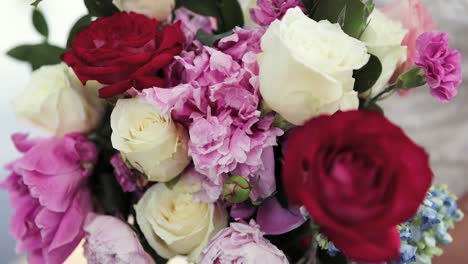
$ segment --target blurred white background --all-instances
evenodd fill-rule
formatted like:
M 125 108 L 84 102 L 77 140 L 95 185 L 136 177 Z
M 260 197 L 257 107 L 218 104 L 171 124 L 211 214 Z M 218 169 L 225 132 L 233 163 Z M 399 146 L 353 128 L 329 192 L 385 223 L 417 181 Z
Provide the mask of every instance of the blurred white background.
M 407 98 L 401 99 L 396 96 L 385 103 L 385 109 L 388 116 L 401 126 L 419 143 L 426 147 L 432 158 L 431 159 L 438 182 L 447 182 L 452 190 L 459 194 L 468 190 L 468 182 L 466 175 L 468 168 L 468 157 L 466 153 L 468 146 L 466 138 L 468 134 L 468 81 L 467 77 L 468 61 L 468 0 L 423 0 L 440 25 L 441 30 L 448 31 L 452 36 L 455 46 L 464 52 L 465 62 L 465 84 L 460 89 L 460 96 L 451 104 L 447 105 L 439 103 L 430 97 L 429 92 L 423 89 L 416 92 Z M 29 80 L 30 69 L 29 65 L 11 59 L 4 55 L 7 50 L 19 44 L 35 44 L 42 40 L 39 34 L 34 31 L 31 21 L 32 8 L 29 4 L 33 0 L 0 0 L 1 5 L 0 14 L 0 162 L 0 180 L 7 175 L 2 165 L 18 156 L 9 138 L 10 134 L 17 132 L 30 132 L 34 134 L 40 133 L 32 128 L 16 120 L 11 108 L 10 100 L 23 89 Z M 74 22 L 86 12 L 82 0 L 44 0 L 39 7 L 44 13 L 49 24 L 50 43 L 64 47 L 70 29 Z M 0 263 L 7 263 L 14 259 L 14 243 L 8 233 L 8 224 L 11 212 L 6 192 L 0 191 L 0 209 L 2 217 L 0 219 Z M 389 3 L 395 0 L 376 1 Z
M 7 172 L 3 169 L 3 165 L 18 156 L 10 140 L 10 134 L 17 132 L 32 132 L 34 135 L 40 133 L 30 127 L 17 121 L 11 109 L 11 99 L 23 89 L 28 81 L 31 69 L 28 64 L 19 62 L 9 58 L 5 54 L 9 49 L 19 44 L 37 44 L 43 39 L 34 29 L 32 25 L 31 18 L 32 8 L 30 4 L 33 0 L 0 0 L 2 8 L 0 10 L 0 165 L 0 179 L 5 178 Z M 40 8 L 43 12 L 49 24 L 49 38 L 51 43 L 63 47 L 65 45 L 69 30 L 77 19 L 87 13 L 82 0 L 45 0 L 40 4 Z M 0 191 L 0 213 L 2 217 L 0 219 L 0 263 L 7 263 L 13 260 L 15 254 L 14 247 L 14 242 L 8 233 L 8 227 L 11 210 L 6 192 Z

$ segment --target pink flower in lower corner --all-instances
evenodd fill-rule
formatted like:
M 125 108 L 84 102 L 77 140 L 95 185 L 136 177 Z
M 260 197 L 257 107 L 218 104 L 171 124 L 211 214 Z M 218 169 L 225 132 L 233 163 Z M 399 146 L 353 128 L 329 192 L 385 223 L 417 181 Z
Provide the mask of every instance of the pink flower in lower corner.
M 231 223 L 229 227 L 222 230 L 214 237 L 211 240 L 208 245 L 202 253 L 200 263 L 205 264 L 252 263 L 285 264 L 289 263 L 283 252 L 281 251 L 268 240 L 263 237 L 263 233 L 259 230 L 259 226 L 252 219 L 249 224 L 237 222 L 238 223 Z
M 147 252 L 145 252 L 137 236 L 131 228 L 124 222 L 114 217 L 110 216 L 98 215 L 91 213 L 88 216 L 84 229 L 86 234 L 86 241 L 84 245 L 85 253 L 88 263 L 93 264 L 106 264 L 104 263 L 121 264 L 131 263 L 138 264 L 153 264 L 154 262 Z
M 401 45 L 407 46 L 407 61 L 398 67 L 392 78 L 391 83 L 393 83 L 399 76 L 401 74 L 405 72 L 414 66 L 414 64 L 416 53 L 416 40 L 419 35 L 425 32 L 433 31 L 437 29 L 437 25 L 433 19 L 430 13 L 423 5 L 420 0 L 400 0 L 383 8 L 385 15 L 394 20 L 401 22 L 408 32 Z
M 31 140 L 24 134 L 16 134 L 11 137 L 18 150 L 23 153 L 22 157 L 6 166 L 12 172 L 0 186 L 8 191 L 14 213 L 10 225 L 10 231 L 17 243 L 17 253 L 27 253 L 29 263 L 34 264 L 51 263 L 49 264 L 62 263 L 71 254 L 82 238 L 84 233 L 82 228 L 87 214 L 92 208 L 92 204 L 90 194 L 86 188 L 86 181 L 97 158 L 97 148 L 81 134 L 69 134 L 62 138 L 39 139 Z
M 461 55 L 458 50 L 449 48 L 449 37 L 447 33 L 443 32 L 427 32 L 419 36 L 416 43 L 417 55 L 416 54 L 415 64 L 425 72 L 428 85 L 430 86 L 432 96 L 443 102 L 448 102 L 454 98 L 458 92 L 458 88 L 462 82 L 461 65 Z

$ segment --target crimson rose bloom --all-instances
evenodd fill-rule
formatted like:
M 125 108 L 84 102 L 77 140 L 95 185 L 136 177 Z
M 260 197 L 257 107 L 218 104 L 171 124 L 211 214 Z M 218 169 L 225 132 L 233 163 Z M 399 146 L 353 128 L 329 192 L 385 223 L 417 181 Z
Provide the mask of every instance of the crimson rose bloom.
M 291 202 L 304 205 L 314 221 L 321 226 L 321 231 L 340 249 L 350 258 L 357 261 L 377 262 L 399 259 L 400 238 L 396 226 L 415 215 L 429 188 L 433 178 L 427 153 L 407 137 L 402 130 L 387 120 L 382 114 L 374 112 L 352 111 L 339 112 L 332 116 L 322 116 L 308 121 L 304 126 L 294 129 L 288 140 L 285 153 L 283 176 L 286 191 Z
M 100 18 L 91 23 L 89 27 L 79 32 L 70 50 L 63 55 L 62 59 L 72 68 L 83 83 L 89 80 L 96 80 L 107 86 L 100 90 L 100 97 L 105 98 L 121 94 L 133 87 L 139 90 L 155 86 L 161 87 L 165 86 L 165 80 L 161 77 L 160 70 L 172 62 L 175 56 L 181 52 L 184 39 L 179 23 L 166 26 L 161 30 L 159 21 L 139 14 L 122 12 L 105 18 Z

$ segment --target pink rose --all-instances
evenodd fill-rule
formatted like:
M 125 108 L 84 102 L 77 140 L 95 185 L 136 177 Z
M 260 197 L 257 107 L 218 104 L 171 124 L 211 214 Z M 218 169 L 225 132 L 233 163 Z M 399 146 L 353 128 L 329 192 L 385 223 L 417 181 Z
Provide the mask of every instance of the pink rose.
M 21 158 L 6 166 L 12 172 L 0 186 L 9 192 L 10 200 L 14 211 L 10 226 L 10 232 L 17 241 L 17 253 L 28 253 L 28 262 L 32 264 L 38 263 L 63 263 L 80 242 L 84 234 L 82 227 L 87 214 L 92 208 L 91 197 L 85 185 L 86 181 L 97 158 L 96 147 L 81 134 L 69 134 L 62 138 L 41 139 L 31 140 L 24 134 L 15 134 L 12 138 L 18 150 L 24 154 Z
M 109 216 L 91 214 L 88 215 L 85 228 L 86 236 L 86 243 L 84 243 L 85 253 L 88 263 L 93 264 L 109 263 L 118 264 L 128 263 L 141 264 L 153 264 L 154 262 L 147 252 L 146 253 L 136 235 L 129 226 L 117 218 Z
M 389 18 L 400 21 L 407 30 L 408 28 L 408 33 L 402 43 L 402 45 L 407 46 L 408 57 L 407 61 L 398 67 L 391 80 L 392 84 L 397 79 L 399 75 L 410 69 L 414 64 L 416 53 L 416 40 L 418 36 L 424 32 L 437 30 L 437 26 L 428 10 L 421 4 L 420 0 L 401 0 L 386 7 L 382 10 Z

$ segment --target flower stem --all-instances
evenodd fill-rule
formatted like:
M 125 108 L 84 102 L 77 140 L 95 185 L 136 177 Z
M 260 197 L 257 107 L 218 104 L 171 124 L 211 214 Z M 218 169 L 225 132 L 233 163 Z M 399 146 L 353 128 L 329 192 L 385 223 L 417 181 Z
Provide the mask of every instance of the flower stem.
M 384 95 L 393 91 L 397 86 L 396 84 L 393 84 L 389 86 L 376 95 L 366 102 L 365 106 L 368 107 L 374 104 Z

